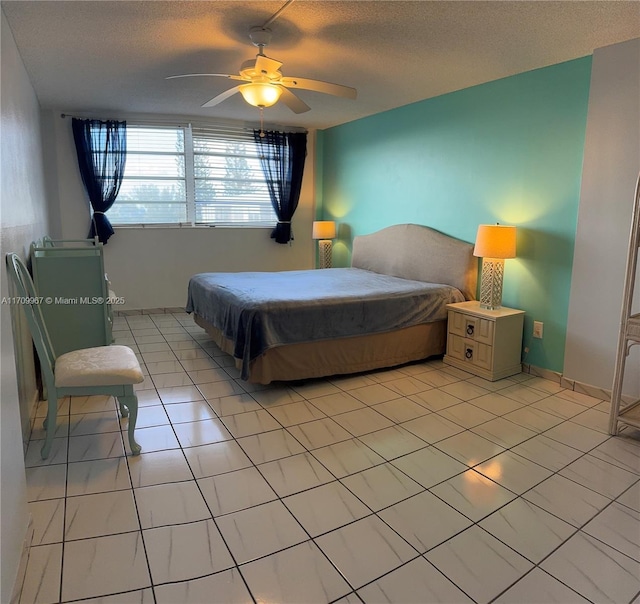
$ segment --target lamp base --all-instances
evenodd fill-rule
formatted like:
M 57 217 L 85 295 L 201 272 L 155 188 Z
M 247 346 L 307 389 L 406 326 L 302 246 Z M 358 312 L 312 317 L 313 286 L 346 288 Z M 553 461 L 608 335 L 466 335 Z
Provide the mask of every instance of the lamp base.
M 495 310 L 501 308 L 504 267 L 504 259 L 483 258 L 481 279 L 480 296 L 480 307 L 484 309 Z
M 319 265 L 321 269 L 330 268 L 332 267 L 332 240 L 318 240 L 319 256 Z

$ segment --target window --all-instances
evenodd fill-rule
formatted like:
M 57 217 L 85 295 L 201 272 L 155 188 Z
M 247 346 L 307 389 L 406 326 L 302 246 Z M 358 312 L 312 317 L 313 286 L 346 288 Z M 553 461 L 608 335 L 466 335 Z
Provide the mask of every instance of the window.
M 145 126 L 127 125 L 127 159 L 123 181 L 117 198 L 108 215 L 113 225 L 229 225 L 272 226 L 277 220 L 271 201 L 251 129 L 230 126 L 203 128 L 188 126 Z

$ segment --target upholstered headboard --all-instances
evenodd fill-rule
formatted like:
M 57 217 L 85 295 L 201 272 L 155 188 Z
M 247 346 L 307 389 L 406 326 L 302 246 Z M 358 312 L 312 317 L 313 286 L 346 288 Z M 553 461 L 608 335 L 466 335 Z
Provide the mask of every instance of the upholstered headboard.
M 425 226 L 413 224 L 401 224 L 388 227 L 372 234 L 354 237 L 351 266 L 376 272 L 418 281 L 447 284 L 455 287 L 461 291 L 468 301 L 476 298 L 478 259 L 473 256 L 473 244 L 449 236 Z

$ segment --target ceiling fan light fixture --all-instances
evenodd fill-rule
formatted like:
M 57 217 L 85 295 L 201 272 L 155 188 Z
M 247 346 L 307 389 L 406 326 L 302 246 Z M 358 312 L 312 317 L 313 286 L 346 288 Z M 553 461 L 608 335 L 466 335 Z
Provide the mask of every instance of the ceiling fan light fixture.
M 266 83 L 251 83 L 239 86 L 239 90 L 246 102 L 255 107 L 269 107 L 275 104 L 279 99 L 282 92 L 282 87 L 277 85 Z

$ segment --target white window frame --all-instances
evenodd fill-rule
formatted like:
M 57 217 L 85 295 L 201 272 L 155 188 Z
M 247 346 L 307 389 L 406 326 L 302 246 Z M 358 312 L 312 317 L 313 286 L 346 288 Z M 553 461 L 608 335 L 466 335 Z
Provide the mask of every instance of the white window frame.
M 121 228 L 189 227 L 201 227 L 224 226 L 239 228 L 272 228 L 278 220 L 269 200 L 268 207 L 270 211 L 269 219 L 257 220 L 227 220 L 200 222 L 196 222 L 195 175 L 194 159 L 195 155 L 194 144 L 194 131 L 204 128 L 210 132 L 220 131 L 222 138 L 225 131 L 231 131 L 237 136 L 247 135 L 246 140 L 253 143 L 253 131 L 251 127 L 225 124 L 225 126 L 176 123 L 149 123 L 145 121 L 132 121 L 127 122 L 127 128 L 166 129 L 182 130 L 184 138 L 184 176 L 186 200 L 186 222 L 166 222 L 140 223 L 120 222 L 114 217 L 111 221 L 114 227 Z M 268 206 L 263 202 L 260 207 L 264 209 Z M 113 208 L 117 206 L 118 202 L 117 197 Z M 266 179 L 264 185 L 266 189 Z

